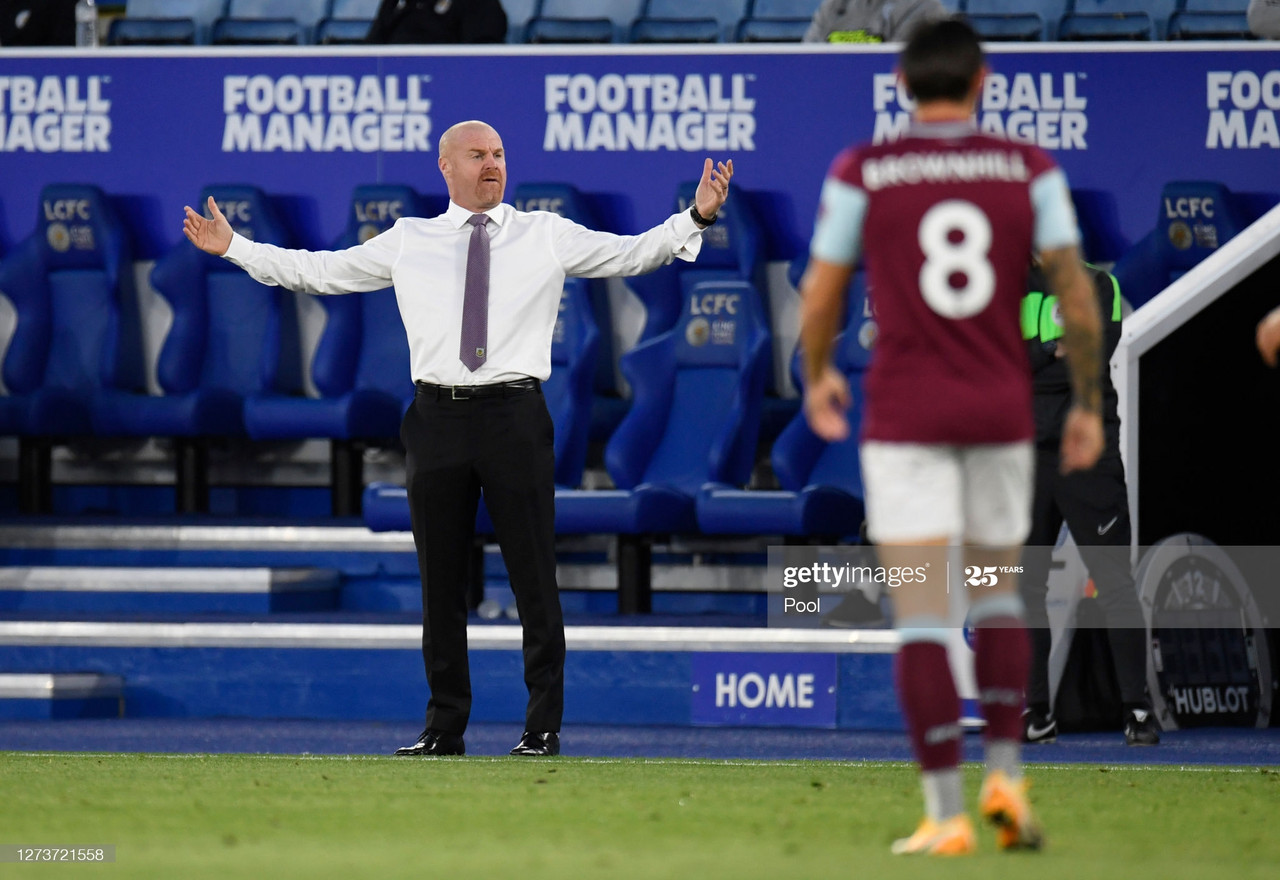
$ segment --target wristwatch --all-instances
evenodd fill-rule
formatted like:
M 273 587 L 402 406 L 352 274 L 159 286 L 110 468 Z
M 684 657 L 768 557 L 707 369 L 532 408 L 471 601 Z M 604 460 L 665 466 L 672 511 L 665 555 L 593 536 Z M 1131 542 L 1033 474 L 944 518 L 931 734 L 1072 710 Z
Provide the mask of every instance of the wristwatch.
M 714 215 L 709 218 L 705 218 L 699 213 L 695 204 L 690 206 L 690 215 L 694 222 L 700 227 L 704 229 L 709 227 L 717 222 L 718 215 Z

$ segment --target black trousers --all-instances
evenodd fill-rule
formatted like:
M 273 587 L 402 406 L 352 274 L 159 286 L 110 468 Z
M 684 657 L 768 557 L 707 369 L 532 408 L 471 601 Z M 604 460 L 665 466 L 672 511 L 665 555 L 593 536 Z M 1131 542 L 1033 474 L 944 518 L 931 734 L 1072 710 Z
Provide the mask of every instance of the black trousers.
M 402 437 L 407 453 L 407 490 L 423 591 L 423 656 L 430 696 L 426 713 L 427 728 L 461 735 L 468 723 L 472 701 L 467 645 L 467 591 L 476 512 L 481 492 L 494 525 L 522 622 L 525 680 L 529 693 L 525 729 L 540 732 L 559 731 L 562 719 L 565 647 L 563 619 L 556 577 L 554 537 L 554 472 L 553 427 L 541 390 L 512 390 L 505 396 L 455 400 L 420 388 L 402 423 Z
M 1036 461 L 1036 480 L 1031 529 L 1024 558 L 1024 570 L 1020 583 L 1033 647 L 1026 699 L 1029 706 L 1049 706 L 1050 698 L 1048 663 L 1051 645 L 1046 605 L 1051 550 L 1065 521 L 1097 590 L 1097 600 L 1106 617 L 1107 634 L 1122 700 L 1128 705 L 1146 704 L 1146 643 L 1145 622 L 1136 591 L 1129 558 L 1131 533 L 1127 491 L 1122 461 L 1117 454 L 1106 454 L 1091 470 L 1061 475 L 1058 450 L 1038 449 Z

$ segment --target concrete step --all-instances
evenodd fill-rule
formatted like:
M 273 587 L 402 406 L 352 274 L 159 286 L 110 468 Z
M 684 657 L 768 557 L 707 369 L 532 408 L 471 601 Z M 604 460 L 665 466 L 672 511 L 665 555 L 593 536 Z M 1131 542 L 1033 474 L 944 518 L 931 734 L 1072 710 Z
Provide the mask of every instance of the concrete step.
M 116 613 L 144 612 L 221 613 L 258 613 L 331 610 L 337 607 L 341 577 L 336 570 L 323 568 L 267 568 L 111 566 L 52 566 L 0 566 L 0 609 L 19 611 L 44 611 Z
M 20 720 L 122 717 L 124 713 L 124 682 L 122 676 L 99 673 L 67 673 L 26 672 L 22 673 L 0 673 L 0 719 Z

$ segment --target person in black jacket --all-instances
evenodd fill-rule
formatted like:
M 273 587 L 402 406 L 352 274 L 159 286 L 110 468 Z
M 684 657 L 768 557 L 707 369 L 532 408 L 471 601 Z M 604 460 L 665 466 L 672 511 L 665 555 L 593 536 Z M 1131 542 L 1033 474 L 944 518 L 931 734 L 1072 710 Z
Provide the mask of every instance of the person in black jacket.
M 399 44 L 464 44 L 505 42 L 507 34 L 507 16 L 499 0 L 382 0 L 367 38 L 368 43 Z
M 1105 361 L 1101 381 L 1105 450 L 1093 469 L 1061 474 L 1058 445 L 1064 416 L 1071 402 L 1071 388 L 1061 340 L 1062 328 L 1054 297 L 1046 295 L 1044 276 L 1035 268 L 1028 279 L 1029 291 L 1023 302 L 1023 335 L 1028 343 L 1032 368 L 1036 437 L 1036 478 L 1031 527 L 1020 583 L 1032 647 L 1023 736 L 1027 742 L 1049 742 L 1057 737 L 1057 723 L 1051 711 L 1048 665 L 1051 644 L 1046 607 L 1050 555 L 1064 519 L 1096 586 L 1098 602 L 1107 619 L 1107 635 L 1125 714 L 1125 740 L 1130 745 L 1153 745 L 1159 742 L 1159 729 L 1150 708 L 1146 685 L 1146 631 L 1130 565 L 1131 528 L 1124 468 L 1119 452 L 1119 422 L 1117 393 Z M 1122 316 L 1119 285 L 1112 274 L 1092 266 L 1085 267 L 1096 289 L 1104 323 L 1105 352 L 1108 360 L 1119 342 Z

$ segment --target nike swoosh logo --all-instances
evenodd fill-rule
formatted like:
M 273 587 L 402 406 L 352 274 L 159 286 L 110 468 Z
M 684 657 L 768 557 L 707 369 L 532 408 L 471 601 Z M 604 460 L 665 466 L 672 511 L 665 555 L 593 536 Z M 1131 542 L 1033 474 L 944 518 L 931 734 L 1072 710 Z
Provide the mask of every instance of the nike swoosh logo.
M 1042 727 L 1038 727 L 1033 724 L 1028 726 L 1027 731 L 1027 738 L 1033 740 L 1043 737 L 1055 731 L 1056 727 L 1056 723 L 1050 723 Z
M 1097 534 L 1100 536 L 1105 535 L 1118 520 L 1118 515 L 1115 515 L 1110 521 L 1103 525 L 1099 525 L 1097 528 Z

